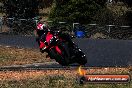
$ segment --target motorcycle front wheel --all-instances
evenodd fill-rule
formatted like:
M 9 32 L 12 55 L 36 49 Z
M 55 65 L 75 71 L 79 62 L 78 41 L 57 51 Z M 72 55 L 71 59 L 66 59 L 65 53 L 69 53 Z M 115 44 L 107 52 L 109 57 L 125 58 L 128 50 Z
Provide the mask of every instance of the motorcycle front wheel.
M 63 66 L 68 66 L 70 63 L 70 56 L 68 48 L 66 44 L 64 43 L 60 43 L 56 46 L 59 48 L 61 52 L 61 55 L 54 47 L 52 50 L 52 59 L 53 57 L 56 61 L 57 62 Z

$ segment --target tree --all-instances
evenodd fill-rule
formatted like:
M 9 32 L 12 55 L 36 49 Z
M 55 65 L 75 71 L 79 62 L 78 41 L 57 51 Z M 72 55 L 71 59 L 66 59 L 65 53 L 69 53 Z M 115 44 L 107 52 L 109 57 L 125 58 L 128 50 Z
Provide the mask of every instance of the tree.
M 6 0 L 2 3 L 4 3 L 5 13 L 6 13 L 8 17 L 12 17 L 23 18 L 31 18 L 37 15 L 38 15 L 38 0 Z
M 94 1 L 101 6 L 104 7 L 107 1 L 108 0 L 92 0 Z
M 128 22 L 128 23 L 132 28 L 132 11 L 128 11 L 126 14 L 126 19 Z
M 102 7 L 95 2 L 96 1 L 90 0 L 67 0 L 67 2 L 62 4 L 59 4 L 57 1 L 59 0 L 56 0 L 56 4 L 52 10 L 49 17 L 51 19 L 53 19 L 57 21 L 64 21 L 73 22 L 88 23 L 92 21 L 93 20 L 94 20 L 93 16 L 95 15 L 97 11 Z

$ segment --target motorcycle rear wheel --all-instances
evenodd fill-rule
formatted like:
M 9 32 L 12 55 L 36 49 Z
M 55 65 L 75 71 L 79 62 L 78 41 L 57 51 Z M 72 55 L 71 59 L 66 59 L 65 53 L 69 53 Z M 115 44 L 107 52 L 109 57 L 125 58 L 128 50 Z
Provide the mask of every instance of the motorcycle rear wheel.
M 88 62 L 87 61 L 85 54 L 79 49 L 77 45 L 73 45 L 75 46 L 72 48 L 75 48 L 71 51 L 74 52 L 75 58 L 74 57 L 75 62 L 79 64 L 80 65 L 84 65 Z
M 77 55 L 77 63 L 81 65 L 85 65 L 87 62 L 87 60 L 85 54 L 83 52 L 79 51 Z

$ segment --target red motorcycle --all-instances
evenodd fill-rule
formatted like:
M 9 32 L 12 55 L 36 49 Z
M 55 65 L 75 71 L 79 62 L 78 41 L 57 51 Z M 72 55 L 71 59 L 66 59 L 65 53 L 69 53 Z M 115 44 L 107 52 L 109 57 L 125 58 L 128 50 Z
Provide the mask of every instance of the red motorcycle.
M 81 65 L 85 65 L 87 62 L 85 54 L 81 51 L 81 49 L 76 46 L 72 41 L 70 38 L 71 37 L 67 34 L 63 34 L 59 32 L 54 33 L 54 34 L 50 32 L 46 33 L 45 37 L 41 37 L 46 39 L 43 39 L 46 41 L 42 42 L 40 40 L 40 48 L 42 48 L 42 50 L 46 50 L 48 53 L 51 59 L 55 59 L 58 63 L 64 66 L 66 66 L 73 63 L 77 63 Z
M 77 63 L 81 65 L 85 65 L 87 62 L 86 56 L 85 55 L 81 50 L 80 48 L 79 48 L 73 43 L 71 38 L 69 34 L 64 33 L 60 32 L 56 31 L 58 32 L 53 31 L 55 32 L 48 30 L 50 29 L 45 26 L 46 24 L 39 23 L 37 27 L 38 30 L 39 28 L 39 31 L 37 31 L 37 34 L 40 35 L 39 38 L 39 43 L 41 51 L 41 52 L 45 52 L 44 51 L 48 53 L 51 59 L 55 59 L 58 63 L 64 66 L 66 66 L 73 63 Z M 51 28 L 51 30 L 54 29 L 56 28 Z M 46 30 L 44 29 L 45 27 L 46 29 Z

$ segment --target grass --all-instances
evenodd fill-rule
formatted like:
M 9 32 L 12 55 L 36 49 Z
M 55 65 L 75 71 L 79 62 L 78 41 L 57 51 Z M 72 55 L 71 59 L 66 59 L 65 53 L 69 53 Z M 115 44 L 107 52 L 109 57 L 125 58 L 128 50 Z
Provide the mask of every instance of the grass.
M 8 47 L 0 46 L 0 66 L 7 65 L 20 65 L 25 64 L 40 63 L 51 62 L 51 59 L 50 58 L 46 58 L 46 53 L 40 53 L 38 48 L 38 50 L 36 49 L 26 49 L 20 48 Z
M 94 84 L 86 83 L 82 85 L 83 84 L 79 84 L 78 79 L 78 71 L 76 70 L 43 70 L 39 71 L 35 70 L 30 70 L 32 71 L 4 71 L 0 72 L 0 88 L 131 88 L 132 86 L 132 81 L 131 83 L 123 84 L 118 84 L 114 83 L 110 84 Z M 101 74 L 106 74 L 110 73 L 123 74 L 127 73 L 127 71 L 123 72 L 124 68 L 120 73 L 118 68 L 116 72 L 116 70 L 112 70 L 110 69 L 106 71 L 105 70 L 107 69 L 98 69 L 100 70 L 95 69 L 90 69 L 86 71 L 88 72 L 86 73 L 90 73 L 90 72 L 94 74 L 98 74 L 98 72 Z M 102 71 L 100 72 L 98 71 Z
M 70 77 L 70 75 L 67 77 L 63 75 L 56 75 L 52 76 L 48 75 L 49 76 L 44 76 L 38 77 L 34 79 L 29 79 L 21 80 L 17 81 L 19 80 L 13 80 L 7 81 L 9 80 L 4 81 L 0 81 L 0 87 L 3 88 L 132 88 L 129 86 L 132 86 L 132 82 L 131 84 L 91 84 L 85 83 L 84 85 L 80 85 L 77 81 L 75 77 L 71 78 L 73 77 Z

